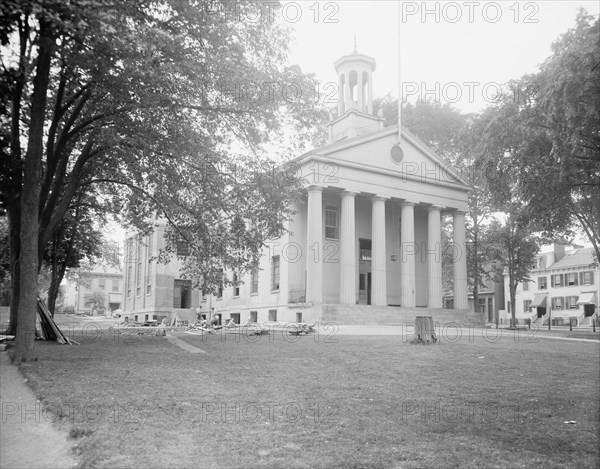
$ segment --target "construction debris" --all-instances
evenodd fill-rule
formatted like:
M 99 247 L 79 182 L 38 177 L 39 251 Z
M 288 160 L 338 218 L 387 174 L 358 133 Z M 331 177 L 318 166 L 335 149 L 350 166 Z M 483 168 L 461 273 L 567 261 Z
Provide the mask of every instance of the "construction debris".
M 43 300 L 38 298 L 37 306 L 37 310 L 39 322 L 39 329 L 36 328 L 36 335 L 39 340 L 53 340 L 63 344 L 71 344 L 78 343 L 65 336 L 54 321 L 46 305 Z
M 185 326 L 189 325 L 187 320 L 185 321 L 180 318 L 179 314 L 175 311 L 171 317 L 171 321 L 169 325 L 171 327 L 176 327 Z
M 228 334 L 262 335 L 278 331 L 292 335 L 307 335 L 315 331 L 316 324 L 298 323 L 267 322 L 261 323 L 252 323 L 249 318 L 245 324 L 238 324 L 234 323 L 233 319 L 230 319 L 227 324 L 223 326 L 214 324 L 214 322 L 205 320 L 199 321 L 187 327 L 185 332 L 189 334 L 197 335 L 214 334 L 218 332 Z

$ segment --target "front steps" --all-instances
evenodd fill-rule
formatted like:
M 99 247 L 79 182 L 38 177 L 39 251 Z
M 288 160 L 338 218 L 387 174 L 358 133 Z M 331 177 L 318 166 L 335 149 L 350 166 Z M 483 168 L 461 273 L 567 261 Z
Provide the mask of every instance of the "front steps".
M 483 313 L 475 313 L 467 310 L 449 309 L 425 308 L 418 307 L 412 308 L 394 307 L 390 306 L 384 307 L 365 305 L 353 305 L 325 304 L 314 306 L 314 318 L 322 322 L 331 322 L 342 325 L 413 325 L 416 316 L 431 316 L 434 322 L 442 325 L 452 325 L 449 323 L 456 323 L 460 325 L 469 324 L 485 325 L 485 318 Z

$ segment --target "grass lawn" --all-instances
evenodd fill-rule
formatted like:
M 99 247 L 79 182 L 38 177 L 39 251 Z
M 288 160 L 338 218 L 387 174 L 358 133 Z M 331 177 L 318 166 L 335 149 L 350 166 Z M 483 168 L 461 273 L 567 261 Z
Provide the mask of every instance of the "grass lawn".
M 36 343 L 40 360 L 22 367 L 36 393 L 73 436 L 83 467 L 113 468 L 118 467 L 327 467 L 362 468 L 395 467 L 457 467 L 590 468 L 599 466 L 600 343 L 543 339 L 528 341 L 505 335 L 497 342 L 483 340 L 480 335 L 430 346 L 412 345 L 397 336 L 337 336 L 326 341 L 325 335 L 299 337 L 297 342 L 286 341 L 281 334 L 236 340 L 233 335 L 200 337 L 177 332 L 177 337 L 206 353 L 190 353 L 164 337 L 105 335 L 75 339 L 82 343 L 76 346 Z

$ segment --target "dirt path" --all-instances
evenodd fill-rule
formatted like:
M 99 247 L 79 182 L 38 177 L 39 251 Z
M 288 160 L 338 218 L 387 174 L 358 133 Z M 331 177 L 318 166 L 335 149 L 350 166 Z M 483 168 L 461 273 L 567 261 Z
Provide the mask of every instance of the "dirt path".
M 66 433 L 50 423 L 51 417 L 45 416 L 33 392 L 26 386 L 23 376 L 15 366 L 11 365 L 7 351 L 0 351 L 0 398 L 2 415 L 0 421 L 0 465 L 1 469 L 26 468 L 71 468 L 76 467 L 77 462 L 71 452 L 72 443 L 68 441 Z

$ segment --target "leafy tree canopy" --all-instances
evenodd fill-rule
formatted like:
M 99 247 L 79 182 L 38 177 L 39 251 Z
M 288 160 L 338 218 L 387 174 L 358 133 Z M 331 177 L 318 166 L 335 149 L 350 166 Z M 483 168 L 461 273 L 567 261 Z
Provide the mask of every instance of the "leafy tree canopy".
M 289 33 L 279 16 L 253 10 L 266 6 L 256 2 L 153 0 L 110 1 L 8 0 L 0 4 L 0 38 L 2 54 L 0 117 L 2 121 L 0 144 L 2 152 L 0 209 L 9 215 L 11 259 L 21 286 L 38 270 L 48 245 L 79 193 L 102 193 L 102 211 L 119 214 L 137 230 L 150 229 L 154 218 L 164 218 L 192 247 L 198 264 L 209 263 L 212 256 L 242 242 L 245 255 L 234 259 L 240 268 L 255 263 L 261 242 L 279 234 L 299 185 L 294 173 L 277 171 L 275 160 L 283 161 L 311 143 L 325 114 L 315 109 L 312 78 L 286 62 Z M 292 128 L 277 155 L 267 153 L 265 146 L 285 129 Z M 250 222 L 244 237 L 231 227 L 238 218 Z M 17 292 L 14 296 L 28 301 L 27 309 L 33 309 L 34 291 Z M 30 256 L 29 249 L 36 245 L 37 262 Z M 30 238 L 35 231 L 37 244 Z

